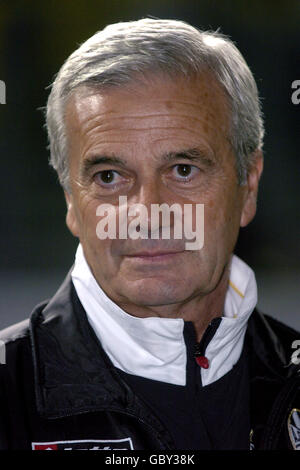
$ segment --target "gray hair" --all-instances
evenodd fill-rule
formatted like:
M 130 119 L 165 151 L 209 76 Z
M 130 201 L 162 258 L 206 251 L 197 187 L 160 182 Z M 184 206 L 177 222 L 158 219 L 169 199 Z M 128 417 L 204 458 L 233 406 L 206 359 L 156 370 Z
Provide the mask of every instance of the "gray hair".
M 244 184 L 256 150 L 262 148 L 264 131 L 262 115 L 257 88 L 254 78 L 242 55 L 231 40 L 219 32 L 201 31 L 182 21 L 145 18 L 137 21 L 123 22 L 109 25 L 91 37 L 69 56 L 58 73 L 54 82 L 48 99 L 46 111 L 46 124 L 48 133 L 50 153 L 50 163 L 57 172 L 60 182 L 64 189 L 70 192 L 67 140 L 64 119 L 64 112 L 67 100 L 75 89 L 83 85 L 93 87 L 115 87 L 135 80 L 138 74 L 145 76 L 151 73 L 162 72 L 176 78 L 179 74 L 189 77 L 207 70 L 211 71 L 227 95 L 231 113 L 229 136 L 230 142 L 236 157 L 236 164 L 239 184 Z

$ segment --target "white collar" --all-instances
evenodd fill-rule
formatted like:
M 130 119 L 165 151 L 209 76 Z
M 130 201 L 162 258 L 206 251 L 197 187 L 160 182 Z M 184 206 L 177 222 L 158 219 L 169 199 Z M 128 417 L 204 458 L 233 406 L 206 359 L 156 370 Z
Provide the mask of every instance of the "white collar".
M 80 243 L 76 253 L 75 264 L 71 276 L 78 296 L 86 312 L 89 321 L 104 349 L 115 366 L 128 373 L 164 382 L 180 385 L 186 385 L 186 348 L 183 334 L 184 320 L 155 317 L 140 318 L 132 316 L 124 311 L 105 294 L 95 279 L 85 259 Z M 254 273 L 250 267 L 235 255 L 233 255 L 230 270 L 230 280 L 225 299 L 224 310 L 224 315 L 216 332 L 206 349 L 205 355 L 210 362 L 210 367 L 206 369 L 199 368 L 203 386 L 207 385 L 217 380 L 230 370 L 240 357 L 248 320 L 257 302 L 257 287 Z

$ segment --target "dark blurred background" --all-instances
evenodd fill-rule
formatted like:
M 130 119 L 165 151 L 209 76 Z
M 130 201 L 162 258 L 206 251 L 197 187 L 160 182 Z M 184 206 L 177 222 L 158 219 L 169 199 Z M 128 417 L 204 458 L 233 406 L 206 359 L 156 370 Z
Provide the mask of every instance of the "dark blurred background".
M 300 78 L 299 62 L 300 36 L 300 0 L 273 1 L 153 0 L 122 0 L 30 1 L 0 0 L 0 79 L 6 83 L 6 104 L 0 104 L 1 205 L 0 328 L 26 318 L 37 303 L 53 294 L 72 264 L 77 243 L 65 227 L 65 202 L 56 175 L 48 165 L 47 140 L 41 108 L 45 105 L 48 94 L 47 87 L 68 55 L 81 43 L 108 23 L 138 19 L 149 15 L 161 18 L 182 19 L 197 27 L 214 30 L 218 28 L 234 40 L 254 73 L 262 100 L 266 126 L 264 175 L 261 182 L 257 216 L 249 226 L 241 231 L 236 251 L 256 272 L 259 292 L 259 307 L 264 311 L 300 330 L 300 203 L 299 122 L 300 106 L 292 103 L 292 82 Z

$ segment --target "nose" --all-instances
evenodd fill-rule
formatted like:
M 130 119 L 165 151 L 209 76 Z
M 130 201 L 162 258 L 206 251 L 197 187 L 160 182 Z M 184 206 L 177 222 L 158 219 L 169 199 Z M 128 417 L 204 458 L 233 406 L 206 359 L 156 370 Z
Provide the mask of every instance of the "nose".
M 162 188 L 157 178 L 150 176 L 141 183 L 134 197 L 130 198 L 128 206 L 133 208 L 133 205 L 137 205 L 141 218 L 140 230 L 148 230 L 149 235 L 151 231 L 156 230 L 161 228 L 163 223 L 161 214 L 159 214 L 159 220 L 156 219 L 154 223 L 151 217 L 153 204 L 159 206 L 166 202 L 163 195 Z
M 142 182 L 136 195 L 133 202 L 144 205 L 150 212 L 151 204 L 160 204 L 164 202 L 162 197 L 161 190 L 159 183 L 156 178 L 152 177 L 151 178 L 147 178 L 147 180 Z

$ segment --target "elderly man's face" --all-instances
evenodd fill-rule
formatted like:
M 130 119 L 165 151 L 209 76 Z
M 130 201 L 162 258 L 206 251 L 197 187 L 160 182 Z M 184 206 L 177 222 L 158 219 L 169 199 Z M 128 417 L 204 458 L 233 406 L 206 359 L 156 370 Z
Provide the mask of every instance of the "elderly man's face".
M 237 239 L 239 227 L 247 224 L 255 214 L 256 192 L 262 164 L 259 158 L 250 173 L 247 186 L 238 186 L 234 155 L 228 139 L 229 129 L 229 113 L 226 99 L 218 84 L 209 75 L 205 75 L 196 82 L 157 78 L 144 85 L 130 86 L 102 91 L 81 90 L 76 92 L 69 100 L 66 111 L 67 132 L 69 144 L 71 194 L 67 194 L 68 207 L 67 224 L 74 235 L 79 237 L 88 263 L 96 279 L 104 290 L 115 302 L 143 306 L 157 306 L 182 303 L 198 296 L 205 296 L 215 289 L 229 260 Z M 184 204 L 204 204 L 205 222 L 204 245 L 201 250 L 186 250 L 180 241 L 116 239 L 99 240 L 95 230 L 100 218 L 95 214 L 99 204 L 109 203 L 115 206 L 118 214 L 119 195 L 127 196 L 127 204 L 142 203 L 150 210 L 151 204 L 178 203 L 184 208 Z M 166 256 L 147 256 L 167 249 L 174 252 Z M 192 148 L 193 155 L 188 154 Z

